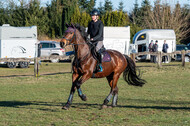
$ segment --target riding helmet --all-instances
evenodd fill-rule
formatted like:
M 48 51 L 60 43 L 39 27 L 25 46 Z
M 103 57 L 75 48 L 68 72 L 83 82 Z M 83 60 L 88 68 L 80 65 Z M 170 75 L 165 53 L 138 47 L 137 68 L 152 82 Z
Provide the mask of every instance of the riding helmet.
M 100 14 L 99 10 L 95 9 L 93 9 L 90 14 L 92 16 L 99 16 Z

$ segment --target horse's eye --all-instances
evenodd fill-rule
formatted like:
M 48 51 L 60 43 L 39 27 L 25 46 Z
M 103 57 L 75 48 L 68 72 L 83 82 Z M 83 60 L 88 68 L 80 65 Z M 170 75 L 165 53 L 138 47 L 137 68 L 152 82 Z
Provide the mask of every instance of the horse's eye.
M 69 33 L 72 34 L 72 32 Z

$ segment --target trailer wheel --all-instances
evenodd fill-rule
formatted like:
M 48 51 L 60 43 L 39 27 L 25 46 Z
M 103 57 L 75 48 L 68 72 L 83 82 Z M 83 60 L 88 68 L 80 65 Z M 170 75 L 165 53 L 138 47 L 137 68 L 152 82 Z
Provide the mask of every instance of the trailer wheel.
M 29 62 L 26 62 L 23 61 L 19 62 L 19 67 L 22 68 L 28 68 L 29 64 Z
M 16 66 L 16 62 L 7 62 L 7 67 L 10 68 L 15 68 Z

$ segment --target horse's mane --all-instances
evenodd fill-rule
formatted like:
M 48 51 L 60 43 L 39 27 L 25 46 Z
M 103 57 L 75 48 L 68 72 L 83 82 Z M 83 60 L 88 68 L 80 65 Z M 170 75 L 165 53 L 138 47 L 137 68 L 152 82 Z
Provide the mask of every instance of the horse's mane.
M 86 28 L 78 24 L 75 24 L 76 29 L 79 30 L 79 31 L 86 42 L 88 42 L 88 35 L 86 31 Z

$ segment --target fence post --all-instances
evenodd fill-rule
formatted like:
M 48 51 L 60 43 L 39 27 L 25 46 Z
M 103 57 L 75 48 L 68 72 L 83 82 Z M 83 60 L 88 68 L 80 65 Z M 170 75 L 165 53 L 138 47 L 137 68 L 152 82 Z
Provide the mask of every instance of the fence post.
M 162 60 L 162 52 L 159 51 L 157 55 L 158 59 L 158 68 L 161 68 L 162 66 L 161 62 L 162 62 L 161 58 Z
M 130 58 L 131 56 L 131 59 L 135 62 L 133 63 L 137 63 L 135 61 L 135 53 L 131 53 Z
M 34 76 L 37 77 L 39 76 L 39 68 L 38 57 L 35 57 L 34 60 Z
M 185 50 L 183 50 L 181 51 L 182 59 L 182 66 L 185 67 Z

